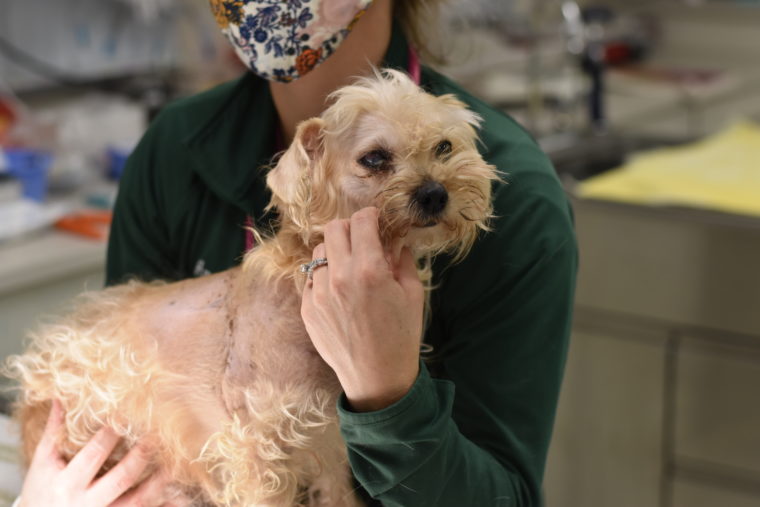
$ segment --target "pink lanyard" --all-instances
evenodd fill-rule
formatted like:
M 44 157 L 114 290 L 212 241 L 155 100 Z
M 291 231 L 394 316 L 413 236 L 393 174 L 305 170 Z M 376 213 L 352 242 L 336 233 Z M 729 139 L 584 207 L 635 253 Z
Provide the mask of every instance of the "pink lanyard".
M 419 85 L 421 81 L 421 65 L 416 51 L 409 45 L 408 54 L 408 73 L 414 82 Z M 255 246 L 255 242 L 253 234 L 251 230 L 253 227 L 253 220 L 250 215 L 246 217 L 245 226 L 245 251 L 248 252 Z M 276 137 L 275 141 L 276 151 L 280 151 L 284 148 L 284 144 L 281 131 L 278 127 L 276 131 Z
M 418 55 L 416 51 L 409 45 L 408 56 L 408 72 L 413 81 L 419 86 L 421 81 L 421 67 Z

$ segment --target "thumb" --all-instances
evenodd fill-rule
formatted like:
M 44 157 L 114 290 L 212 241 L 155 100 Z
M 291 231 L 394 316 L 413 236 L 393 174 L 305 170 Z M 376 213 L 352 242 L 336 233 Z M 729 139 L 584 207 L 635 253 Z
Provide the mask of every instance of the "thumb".
M 59 454 L 57 446 L 58 444 L 57 440 L 64 426 L 64 413 L 60 402 L 57 399 L 52 401 L 48 419 L 41 438 L 33 455 L 33 462 L 53 462 L 59 465 L 64 464 Z

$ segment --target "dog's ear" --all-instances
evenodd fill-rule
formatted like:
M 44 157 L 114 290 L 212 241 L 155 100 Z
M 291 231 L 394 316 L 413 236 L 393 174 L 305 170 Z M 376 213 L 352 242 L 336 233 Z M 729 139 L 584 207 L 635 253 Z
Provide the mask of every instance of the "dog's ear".
M 290 146 L 267 176 L 267 184 L 274 195 L 273 204 L 282 204 L 289 205 L 299 203 L 304 204 L 309 198 L 311 173 L 321 158 L 324 150 L 323 142 L 324 122 L 321 118 L 312 118 L 302 122 L 298 125 L 294 139 Z
M 475 129 L 478 129 L 482 121 L 481 117 L 467 108 L 466 104 L 459 100 L 458 98 L 451 94 L 446 94 L 436 97 L 436 99 L 450 108 L 454 113 L 457 121 L 465 122 Z

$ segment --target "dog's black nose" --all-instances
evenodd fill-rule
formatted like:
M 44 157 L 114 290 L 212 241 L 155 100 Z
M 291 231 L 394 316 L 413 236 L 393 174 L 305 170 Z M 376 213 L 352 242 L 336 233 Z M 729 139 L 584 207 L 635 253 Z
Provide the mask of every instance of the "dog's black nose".
M 437 215 L 445 208 L 448 201 L 448 194 L 446 188 L 441 184 L 437 182 L 428 180 L 418 187 L 414 193 L 413 199 L 419 207 L 422 212 L 431 217 Z

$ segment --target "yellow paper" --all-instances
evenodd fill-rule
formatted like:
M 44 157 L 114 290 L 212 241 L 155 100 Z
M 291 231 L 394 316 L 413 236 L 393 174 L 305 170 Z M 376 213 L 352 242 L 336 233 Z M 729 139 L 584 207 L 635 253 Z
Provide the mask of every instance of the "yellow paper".
M 760 216 L 760 125 L 750 122 L 741 122 L 720 133 L 699 142 L 674 148 L 666 148 L 640 154 L 624 166 L 588 179 L 578 186 L 577 193 L 580 197 L 610 200 L 649 205 L 678 205 Z

